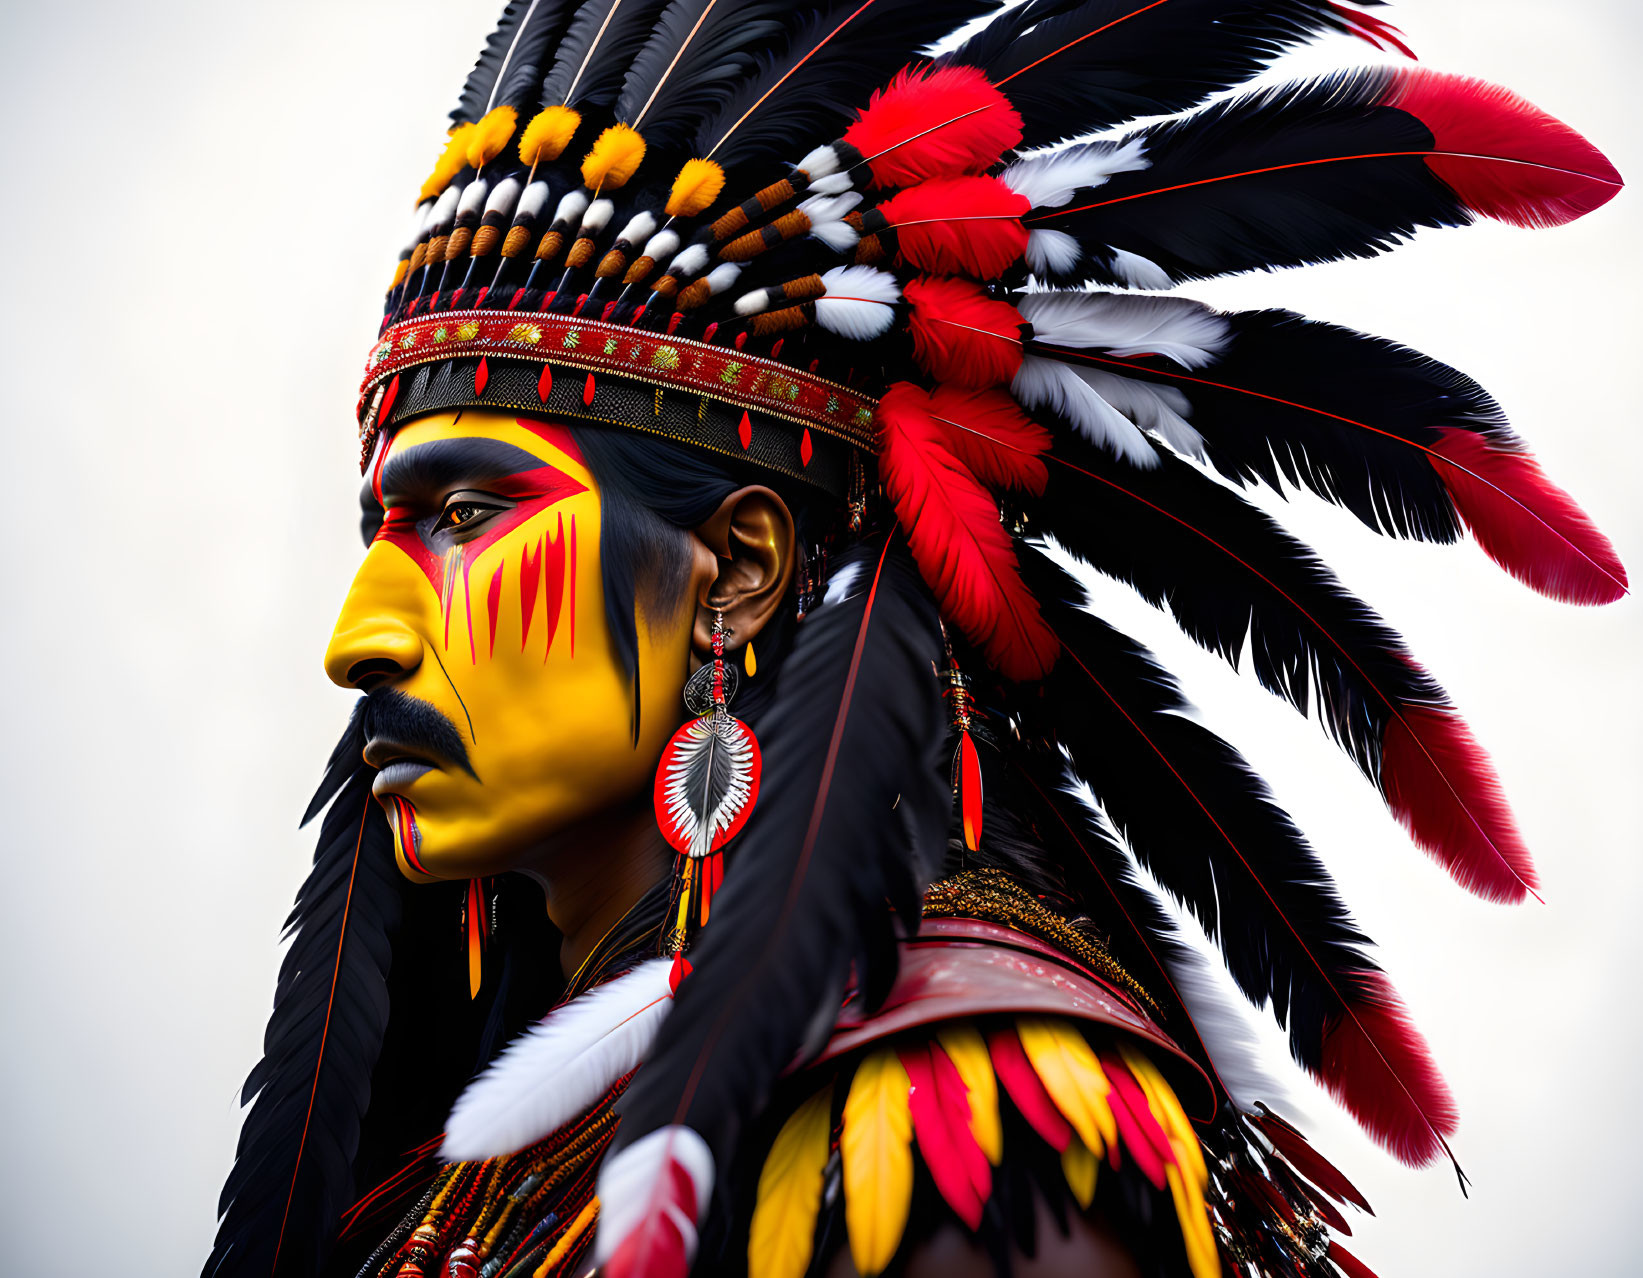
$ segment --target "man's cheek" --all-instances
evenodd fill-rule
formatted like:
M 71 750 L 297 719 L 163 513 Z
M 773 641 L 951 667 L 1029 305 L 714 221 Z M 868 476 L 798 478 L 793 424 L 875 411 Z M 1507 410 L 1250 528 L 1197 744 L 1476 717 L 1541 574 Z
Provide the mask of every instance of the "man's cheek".
M 545 662 L 557 646 L 568 655 L 574 655 L 576 622 L 575 609 L 578 514 L 563 503 L 544 503 L 544 508 L 524 520 L 482 552 L 476 580 L 468 588 L 480 613 L 474 657 L 494 658 L 511 652 L 536 656 Z

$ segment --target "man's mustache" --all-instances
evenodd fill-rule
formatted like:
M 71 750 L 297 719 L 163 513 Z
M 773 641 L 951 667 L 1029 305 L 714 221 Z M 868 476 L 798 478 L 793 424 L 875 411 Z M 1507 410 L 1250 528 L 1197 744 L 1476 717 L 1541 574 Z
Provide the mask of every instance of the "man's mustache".
M 460 767 L 478 779 L 470 763 L 463 738 L 453 723 L 434 706 L 392 687 L 381 687 L 367 694 L 363 707 L 363 720 L 366 740 L 383 739 L 414 753 Z

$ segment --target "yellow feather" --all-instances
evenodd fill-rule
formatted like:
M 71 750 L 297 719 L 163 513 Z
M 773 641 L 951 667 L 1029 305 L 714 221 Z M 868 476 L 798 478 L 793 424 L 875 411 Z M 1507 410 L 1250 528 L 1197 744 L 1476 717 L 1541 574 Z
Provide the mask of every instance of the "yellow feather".
M 1093 1152 L 1077 1137 L 1073 1137 L 1061 1156 L 1062 1169 L 1070 1191 L 1081 1209 L 1087 1209 L 1093 1201 L 1099 1164 Z
M 831 1090 L 828 1086 L 809 1099 L 788 1118 L 775 1139 L 761 1172 L 749 1236 L 748 1278 L 802 1278 L 812 1258 L 815 1226 L 823 1184 L 823 1173 L 829 1157 Z
M 1118 1046 L 1122 1058 L 1143 1091 L 1153 1115 L 1170 1139 L 1178 1161 L 1192 1174 L 1193 1182 L 1201 1189 L 1208 1185 L 1208 1173 L 1198 1136 L 1169 1083 L 1149 1058 L 1126 1043 L 1120 1042 Z
M 467 164 L 467 146 L 475 126 L 469 122 L 451 129 L 447 142 L 427 180 L 423 184 L 418 202 L 434 198 L 441 194 L 451 181 Z
M 866 1278 L 879 1274 L 890 1262 L 900 1242 L 909 1214 L 913 1177 L 913 1161 L 910 1143 L 912 1128 L 909 1100 L 910 1081 L 894 1050 L 881 1049 L 866 1057 L 856 1070 L 844 1108 L 840 1146 L 845 1196 L 845 1215 L 852 1258 L 859 1274 Z
M 540 111 L 529 123 L 520 138 L 519 153 L 522 162 L 531 167 L 557 159 L 568 145 L 581 121 L 580 113 L 567 106 L 554 104 Z
M 509 104 L 492 109 L 476 123 L 467 145 L 466 154 L 467 163 L 477 169 L 488 163 L 502 153 L 513 133 L 517 120 L 517 110 Z
M 645 155 L 646 145 L 641 135 L 628 125 L 618 123 L 605 129 L 583 159 L 581 168 L 584 184 L 593 191 L 619 189 L 635 172 Z
M 1195 1186 L 1190 1185 L 1178 1166 L 1168 1163 L 1165 1169 L 1193 1278 L 1220 1278 L 1222 1272 L 1214 1233 L 1204 1199 Z
M 1017 1027 L 1026 1055 L 1054 1102 L 1088 1148 L 1099 1158 L 1117 1139 L 1117 1125 L 1106 1097 L 1112 1088 L 1088 1042 L 1076 1028 L 1065 1021 L 1031 1017 L 1018 1018 Z
M 691 159 L 683 165 L 673 184 L 665 210 L 669 217 L 692 217 L 709 207 L 719 196 L 725 184 L 726 176 L 721 166 L 712 160 Z
M 1000 1165 L 1002 1156 L 1002 1129 L 998 1104 L 997 1082 L 985 1041 L 971 1023 L 942 1023 L 936 1030 L 938 1042 L 953 1062 L 967 1090 L 970 1110 L 969 1125 L 971 1133 L 991 1164 Z

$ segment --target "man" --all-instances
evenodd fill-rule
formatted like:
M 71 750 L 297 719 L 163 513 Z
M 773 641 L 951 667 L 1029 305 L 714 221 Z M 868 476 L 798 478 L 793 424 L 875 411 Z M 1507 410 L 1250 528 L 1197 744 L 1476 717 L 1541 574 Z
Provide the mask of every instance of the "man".
M 916 50 L 994 6 L 837 5 L 513 3 L 468 80 L 392 284 L 360 398 L 365 556 L 325 658 L 331 679 L 365 694 L 309 814 L 325 811 L 314 873 L 304 888 L 210 1272 L 421 1275 L 950 1272 L 1365 1273 L 1331 1233 L 1361 1196 L 1258 1096 L 1258 1077 L 1221 1033 L 1202 970 L 1131 860 L 1198 914 L 1241 988 L 1288 1029 L 1293 1052 L 1395 1156 L 1420 1165 L 1444 1156 L 1457 1119 L 1447 1089 L 1313 851 L 1232 748 L 1199 727 L 1150 655 L 1095 617 L 1041 539 L 1165 602 L 1190 636 L 1235 661 L 1247 642 L 1262 683 L 1323 720 L 1420 844 L 1481 895 L 1519 900 L 1535 879 L 1489 766 L 1442 693 L 1387 628 L 1298 543 L 1187 458 L 1239 481 L 1302 481 L 1383 532 L 1448 541 L 1468 527 L 1505 568 L 1554 597 L 1598 603 L 1625 591 L 1614 551 L 1532 462 L 1481 387 L 1404 347 L 1284 313 L 1220 314 L 1185 299 L 1111 290 L 1383 251 L 1422 225 L 1565 222 L 1608 200 L 1619 178 L 1588 143 L 1518 98 L 1449 76 L 1392 68 L 1224 102 L 1110 142 L 1063 142 L 1135 116 L 1186 111 L 1317 32 L 1398 43 L 1383 21 L 1332 3 L 1016 6 L 933 65 Z

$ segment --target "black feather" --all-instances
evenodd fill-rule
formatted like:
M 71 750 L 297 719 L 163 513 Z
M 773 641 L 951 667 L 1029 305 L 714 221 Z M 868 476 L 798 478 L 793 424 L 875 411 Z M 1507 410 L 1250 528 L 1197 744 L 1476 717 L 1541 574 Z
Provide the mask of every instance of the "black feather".
M 1037 146 L 1138 118 L 1182 110 L 1249 79 L 1285 50 L 1326 31 L 1348 29 L 1337 8 L 1326 0 L 1171 0 L 1149 5 L 1140 0 L 1089 0 L 1076 6 L 1052 0 L 1000 15 L 1001 32 L 983 31 L 951 55 L 951 61 L 981 66 L 1024 118 L 1024 146 Z
M 584 0 L 561 39 L 541 92 L 541 106 L 565 104 L 583 109 L 607 107 L 614 101 L 632 60 L 650 34 L 666 0 Z
M 937 610 L 902 545 L 890 548 L 874 581 L 882 542 L 851 551 L 833 567 L 834 590 L 852 573 L 851 592 L 809 613 L 776 677 L 777 691 L 757 724 L 764 769 L 758 805 L 732 849 L 728 873 L 693 955 L 694 971 L 682 984 L 656 1045 L 622 1102 L 621 1146 L 669 1123 L 685 1122 L 705 1137 L 721 1167 L 728 1166 L 741 1124 L 762 1107 L 776 1078 L 800 1050 L 817 1021 L 831 1027 L 851 963 L 868 992 L 883 990 L 894 973 L 894 922 L 886 898 L 900 911 L 917 912 L 917 895 L 941 866 L 951 797 L 940 747 L 942 704 L 932 662 L 942 652 Z M 841 707 L 848 707 L 834 747 Z
M 1223 475 L 1240 483 L 1258 480 L 1282 491 L 1282 482 L 1304 486 L 1353 512 L 1365 525 L 1384 533 L 1442 543 L 1457 541 L 1462 527 L 1449 492 L 1423 449 L 1438 443 L 1447 428 L 1483 435 L 1494 448 L 1522 449 L 1497 403 L 1467 375 L 1397 343 L 1277 310 L 1227 314 L 1232 340 L 1210 368 L 1183 375 L 1177 366 L 1155 360 L 1133 361 L 1153 371 L 1141 376 L 1179 386 L 1193 403 L 1192 424 L 1205 438 L 1209 459 Z
M 1236 751 L 1187 715 L 1190 708 L 1172 679 L 1144 649 L 1085 610 L 1083 589 L 1037 550 L 1023 549 L 1022 572 L 1063 642 L 1064 654 L 1046 680 L 1045 696 L 1027 722 L 1052 720 L 1049 707 L 1078 706 L 1078 712 L 1053 716 L 1053 731 L 1139 858 L 1163 887 L 1185 902 L 1217 942 L 1238 985 L 1257 1006 L 1270 1003 L 1275 1020 L 1289 1028 L 1292 1053 L 1302 1064 L 1317 1069 L 1325 1025 L 1360 988 L 1370 964 L 1362 949 L 1368 939 L 1354 926 L 1318 856 Z
M 1192 115 L 1139 131 L 1150 167 L 1114 175 L 1102 186 L 1062 207 L 1028 216 L 1030 227 L 1066 230 L 1098 259 L 1101 244 L 1139 254 L 1156 263 L 1177 281 L 1233 272 L 1377 255 L 1406 240 L 1417 228 L 1463 225 L 1473 216 L 1419 155 L 1435 147 L 1432 131 L 1411 113 L 1379 104 L 1392 73 L 1372 68 L 1235 97 Z M 1094 276 L 1112 282 L 1125 282 L 1115 271 L 1097 265 Z
M 633 124 L 653 147 L 683 144 L 703 118 L 752 72 L 757 63 L 755 50 L 780 43 L 801 16 L 784 0 L 672 0 L 630 67 L 615 106 L 616 118 Z
M 261 1059 L 246 1081 L 241 1098 L 251 1107 L 241 1132 L 236 1159 L 221 1195 L 218 1237 L 203 1272 L 213 1278 L 312 1275 L 320 1270 L 340 1215 L 352 1194 L 352 1167 L 390 1008 L 387 982 L 392 935 L 401 919 L 400 880 L 387 823 L 370 792 L 375 770 L 361 762 L 365 730 L 358 706 L 330 761 L 309 815 L 332 800 L 322 824 L 313 869 L 301 888 L 285 929 L 292 941 L 282 964 Z
M 1314 553 L 1230 489 L 1176 458 L 1161 454 L 1158 468 L 1145 470 L 1126 465 L 1078 439 L 1060 430 L 1052 454 L 1071 465 L 1052 464 L 1044 498 L 1030 506 L 1038 525 L 1095 568 L 1134 587 L 1147 601 L 1167 610 L 1190 637 L 1237 668 L 1247 656 L 1262 685 L 1320 721 L 1369 779 L 1379 784 L 1381 741 L 1397 706 L 1449 706 L 1443 690 L 1411 659 L 1400 639 L 1368 606 L 1345 589 Z
M 715 160 L 727 169 L 779 160 L 794 161 L 814 146 L 837 137 L 855 112 L 904 65 L 918 60 L 920 50 L 975 17 L 998 7 L 999 0 L 953 0 L 937 5 L 924 0 L 834 0 L 816 11 L 796 32 L 782 53 L 761 57 L 757 71 L 696 132 L 695 153 Z
M 454 123 L 475 122 L 496 105 L 522 106 L 534 99 L 547 46 L 562 29 L 571 6 L 570 0 L 510 0 L 465 84 L 457 108 L 450 113 Z

